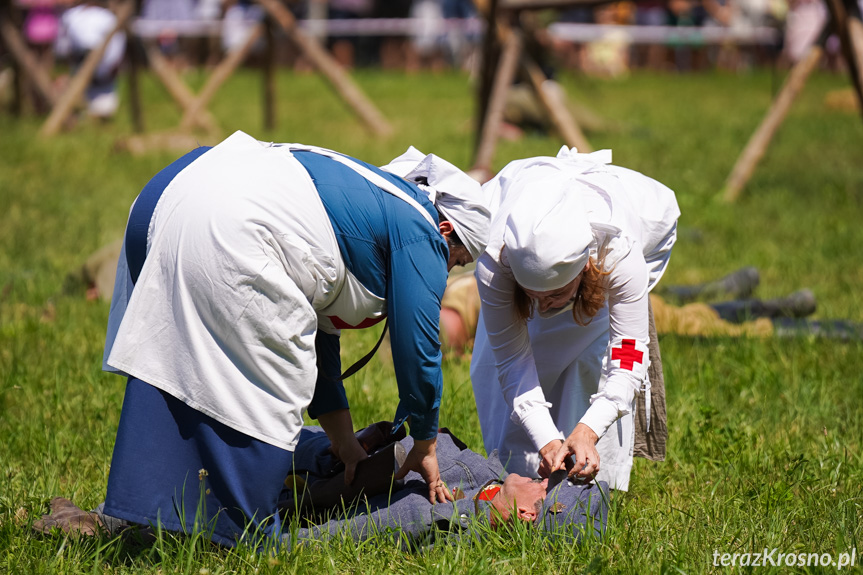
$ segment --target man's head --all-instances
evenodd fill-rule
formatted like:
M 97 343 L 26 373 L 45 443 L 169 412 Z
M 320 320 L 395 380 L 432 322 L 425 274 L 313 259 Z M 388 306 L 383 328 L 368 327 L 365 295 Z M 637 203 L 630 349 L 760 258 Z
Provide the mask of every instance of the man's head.
M 546 494 L 548 479 L 532 479 L 511 472 L 506 478 L 497 494 L 491 501 L 492 507 L 491 519 L 493 524 L 499 521 L 507 522 L 514 518 L 534 522 L 542 511 L 542 504 Z
M 488 239 L 491 214 L 479 183 L 449 162 L 433 154 L 425 155 L 411 146 L 406 152 L 381 168 L 414 183 L 428 194 L 430 200 L 439 212 L 440 226 L 441 233 L 446 237 L 450 252 L 449 268 L 476 260 L 485 249 Z M 465 252 L 456 254 L 454 263 L 453 250 Z
M 551 479 L 533 479 L 510 473 L 489 502 L 490 508 L 489 518 L 493 526 L 518 520 L 529 521 L 538 529 L 549 532 L 550 536 L 578 540 L 587 533 L 601 534 L 606 523 L 608 506 L 607 485 L 603 482 L 587 484 L 573 482 L 566 478 L 566 471 L 561 471 L 559 476 L 552 475 Z M 489 492 L 488 486 L 484 491 Z
M 452 223 L 441 215 L 440 218 L 439 230 L 446 240 L 449 253 L 449 258 L 447 264 L 447 270 L 449 271 L 456 266 L 464 266 L 475 260 L 456 231 Z

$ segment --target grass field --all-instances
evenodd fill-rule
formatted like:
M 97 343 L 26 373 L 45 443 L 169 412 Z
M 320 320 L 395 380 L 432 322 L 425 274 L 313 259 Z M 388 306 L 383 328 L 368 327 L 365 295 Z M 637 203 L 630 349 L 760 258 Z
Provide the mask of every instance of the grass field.
M 668 336 L 661 339 L 668 397 L 669 454 L 664 464 L 636 460 L 630 493 L 614 495 L 605 540 L 581 545 L 544 544 L 534 532 L 521 529 L 462 546 L 439 546 L 421 553 L 406 553 L 388 543 L 337 541 L 271 557 L 245 549 L 219 550 L 198 539 L 163 538 L 152 548 L 138 549 L 110 539 L 83 541 L 34 537 L 29 530 L 52 496 L 62 495 L 89 509 L 103 500 L 124 382 L 99 370 L 108 306 L 62 290 L 65 278 L 96 248 L 121 235 L 130 203 L 149 177 L 180 154 L 169 150 L 135 158 L 114 148 L 117 138 L 132 133 L 126 114 L 107 127 L 86 122 L 48 142 L 36 137 L 41 119 L 0 116 L 0 573 L 280 573 L 284 572 L 449 573 L 711 572 L 728 570 L 714 565 L 715 554 L 757 552 L 838 554 L 856 549 L 859 565 L 863 546 L 863 345 L 811 339 L 697 339 Z M 729 206 L 717 198 L 736 157 L 764 113 L 781 78 L 767 71 L 742 76 L 637 74 L 617 81 L 562 77 L 569 94 L 609 121 L 609 129 L 588 135 L 595 147 L 613 148 L 615 163 L 642 171 L 675 189 L 682 211 L 679 239 L 665 283 L 689 283 L 712 279 L 746 264 L 761 269 L 760 295 L 768 298 L 809 286 L 819 299 L 818 317 L 863 321 L 863 128 L 859 114 L 825 108 L 826 93 L 848 86 L 843 76 L 817 74 L 811 78 L 740 200 Z M 461 73 L 414 76 L 363 70 L 355 77 L 397 129 L 392 138 L 376 142 L 317 76 L 283 73 L 279 78 L 279 128 L 271 133 L 262 130 L 260 78 L 246 71 L 229 81 L 211 108 L 227 134 L 239 128 L 262 140 L 305 142 L 336 149 L 382 164 L 411 144 L 468 168 L 473 142 L 472 87 Z M 397 400 L 392 368 L 376 360 L 347 384 L 357 426 L 392 417 Z M 483 448 L 465 359 L 445 361 L 445 394 L 440 420 L 477 451 Z M 147 129 L 165 131 L 180 121 L 176 108 L 153 79 L 144 79 Z M 495 169 L 518 157 L 555 154 L 559 140 L 530 134 L 519 142 L 500 142 Z M 375 332 L 345 336 L 344 362 L 358 358 L 374 342 Z M 820 567 L 774 569 L 819 572 Z

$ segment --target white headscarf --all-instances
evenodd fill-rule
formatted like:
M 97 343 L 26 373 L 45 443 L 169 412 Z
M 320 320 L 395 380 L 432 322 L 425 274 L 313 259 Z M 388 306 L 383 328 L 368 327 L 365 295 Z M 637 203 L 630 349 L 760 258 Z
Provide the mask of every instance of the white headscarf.
M 542 188 L 530 193 L 523 193 L 513 204 L 506 221 L 503 240 L 509 265 L 518 284 L 527 289 L 542 292 L 558 289 L 570 283 L 584 268 L 588 261 L 594 237 L 587 215 L 580 201 L 580 195 L 573 188 L 581 184 L 568 174 L 562 173 L 557 177 L 542 180 Z
M 428 194 L 429 199 L 451 223 L 456 233 L 475 260 L 483 253 L 488 241 L 491 214 L 487 206 L 479 183 L 452 164 L 433 154 L 425 155 L 412 146 L 406 152 L 380 169 L 401 177 L 416 184 Z

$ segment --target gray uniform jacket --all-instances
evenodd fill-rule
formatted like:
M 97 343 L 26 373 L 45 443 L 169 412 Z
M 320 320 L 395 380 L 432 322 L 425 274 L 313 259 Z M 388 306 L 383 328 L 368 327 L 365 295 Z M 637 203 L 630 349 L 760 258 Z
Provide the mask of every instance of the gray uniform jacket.
M 428 487 L 417 472 L 409 472 L 401 487 L 394 487 L 392 492 L 370 497 L 353 508 L 323 523 L 302 525 L 298 531 L 285 535 L 286 543 L 323 540 L 330 536 L 346 534 L 357 540 L 364 540 L 377 535 L 396 537 L 406 544 L 423 545 L 431 543 L 442 534 L 458 537 L 471 531 L 478 508 L 482 516 L 477 520 L 487 521 L 489 508 L 484 504 L 476 505 L 474 498 L 482 487 L 492 480 L 502 480 L 508 475 L 494 452 L 487 458 L 468 449 L 461 449 L 448 433 L 438 433 L 437 452 L 441 477 L 451 490 L 458 488 L 464 495 L 462 499 L 431 505 L 428 500 Z M 537 522 L 541 530 L 556 529 L 555 525 L 564 525 L 563 531 L 579 539 L 586 529 L 596 534 L 602 533 L 607 515 L 607 497 L 604 485 L 574 485 L 564 480 L 546 499 L 543 516 Z M 318 427 L 304 427 L 294 457 L 294 468 L 323 476 L 334 467 L 335 459 L 328 451 L 329 442 L 324 432 Z M 414 441 L 409 436 L 400 440 L 406 451 L 410 451 Z M 562 502 L 551 506 L 552 499 Z

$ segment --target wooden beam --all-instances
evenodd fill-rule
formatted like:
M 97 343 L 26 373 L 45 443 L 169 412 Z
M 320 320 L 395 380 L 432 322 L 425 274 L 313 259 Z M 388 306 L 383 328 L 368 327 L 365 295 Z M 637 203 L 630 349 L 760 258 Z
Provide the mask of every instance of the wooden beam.
M 143 111 L 140 82 L 141 56 L 138 49 L 140 44 L 134 36 L 127 30 L 127 51 L 130 105 L 130 110 L 132 125 L 135 132 L 141 134 L 144 130 Z
M 478 148 L 472 169 L 477 170 L 490 170 L 491 165 L 495 150 L 499 129 L 503 119 L 507 93 L 513 81 L 523 49 L 523 39 L 520 30 L 512 29 L 503 46 L 503 50 L 497 68 Z
M 861 76 L 861 66 L 863 66 L 863 54 L 858 53 L 855 49 L 855 41 L 858 45 L 861 42 L 853 40 L 849 29 L 854 26 L 849 25 L 851 19 L 842 0 L 825 0 L 833 22 L 836 34 L 839 38 L 845 60 L 848 67 L 848 72 L 858 98 L 859 109 L 863 115 L 863 76 Z M 859 34 L 854 35 L 859 39 Z
M 863 115 L 863 23 L 861 20 L 860 7 L 855 1 L 847 6 L 847 32 L 850 50 L 854 55 L 854 64 L 853 68 L 849 66 L 849 74 L 853 74 L 856 79 L 851 81 L 862 87 L 858 94 L 858 99 L 859 109 Z
M 275 37 L 272 21 L 267 17 L 265 24 L 265 39 L 266 43 L 265 58 L 263 69 L 263 94 L 264 98 L 263 105 L 264 116 L 263 121 L 265 130 L 271 131 L 275 129 L 276 125 L 276 79 L 277 65 L 275 56 L 276 52 Z
M 567 108 L 565 102 L 561 96 L 561 89 L 551 89 L 547 83 L 548 79 L 537 63 L 526 55 L 522 59 L 522 65 L 541 105 L 545 109 L 554 128 L 568 146 L 577 148 L 578 151 L 584 153 L 591 152 L 592 148 L 578 124 Z
M 244 61 L 264 32 L 264 24 L 259 22 L 250 32 L 244 43 L 239 47 L 229 52 L 209 76 L 204 86 L 199 93 L 186 108 L 180 124 L 181 129 L 188 129 L 198 122 L 196 118 L 204 112 L 217 91 L 223 84 L 235 71 L 238 66 Z
M 474 2 L 485 20 L 485 32 L 483 36 L 477 96 L 474 153 L 479 149 L 485 122 L 487 118 L 487 112 L 490 98 L 494 83 L 494 79 L 500 56 L 501 47 L 497 31 L 497 8 L 498 0 L 490 0 L 487 5 L 483 2 Z
M 57 102 L 57 96 L 50 76 L 41 65 L 9 18 L 0 16 L 0 36 L 10 53 L 19 65 L 18 69 L 33 80 L 33 84 L 40 95 L 52 108 Z
M 89 52 L 80 68 L 70 82 L 66 90 L 57 102 L 40 130 L 40 137 L 51 137 L 59 131 L 82 97 L 94 74 L 104 54 L 108 44 L 115 34 L 126 27 L 127 22 L 133 14 L 134 5 L 132 1 L 127 0 L 118 7 L 116 15 L 117 21 L 114 27 L 99 47 Z
M 267 13 L 277 22 L 289 38 L 327 79 L 341 97 L 355 112 L 371 131 L 381 136 L 386 136 L 393 132 L 389 123 L 380 112 L 363 93 L 344 70 L 315 39 L 299 28 L 295 18 L 279 0 L 257 0 Z
M 777 95 L 761 124 L 752 136 L 737 161 L 726 183 L 722 199 L 727 202 L 734 202 L 750 178 L 757 164 L 764 154 L 773 136 L 786 116 L 795 98 L 805 84 L 806 80 L 819 63 L 824 52 L 823 45 L 828 35 L 822 33 L 822 39 L 809 47 L 807 51 L 791 70 L 783 86 Z
M 196 98 L 169 63 L 157 48 L 147 41 L 142 41 L 143 45 L 152 70 L 166 88 L 172 97 L 184 111 L 188 111 L 194 106 Z M 217 123 L 207 110 L 200 110 L 191 116 L 196 124 L 211 134 L 220 131 Z

